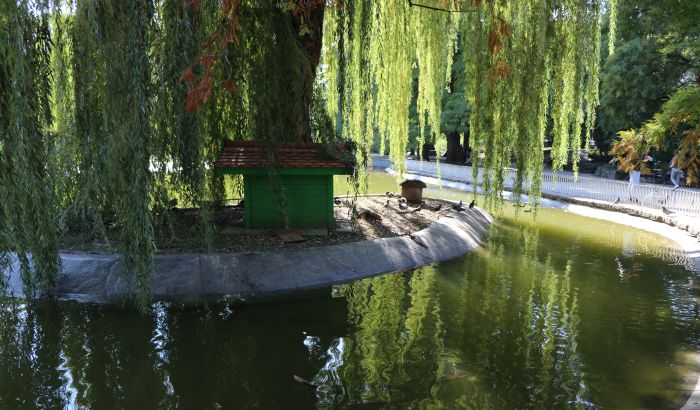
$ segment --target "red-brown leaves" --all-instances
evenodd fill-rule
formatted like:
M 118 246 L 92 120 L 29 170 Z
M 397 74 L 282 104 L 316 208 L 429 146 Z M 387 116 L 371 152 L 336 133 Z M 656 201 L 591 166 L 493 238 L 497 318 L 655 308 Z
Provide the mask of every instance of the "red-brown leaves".
M 207 103 L 211 98 L 213 94 L 212 87 L 213 78 L 210 72 L 205 73 L 205 74 L 197 85 L 189 89 L 186 100 L 186 109 L 190 112 L 197 113 L 203 104 Z
M 223 85 L 226 90 L 230 92 L 232 92 L 236 90 L 236 84 L 233 80 L 229 79 L 223 81 Z
M 201 56 L 200 63 L 202 67 L 204 67 L 205 71 L 210 71 L 212 67 L 216 61 L 216 56 L 212 55 L 206 55 L 202 57 Z
M 241 30 L 239 11 L 242 0 L 222 0 L 221 5 L 222 23 L 209 37 L 203 44 L 204 53 L 189 67 L 181 73 L 180 80 L 188 85 L 188 93 L 185 103 L 187 111 L 195 113 L 199 111 L 202 105 L 208 102 L 213 97 L 213 87 L 220 86 L 230 92 L 235 92 L 237 88 L 236 82 L 232 80 L 230 70 L 226 74 L 226 66 L 221 70 L 228 79 L 218 82 L 214 81 L 213 73 L 218 72 L 215 68 L 217 64 L 226 64 L 229 44 L 239 45 L 240 39 L 239 35 Z M 285 2 L 287 11 L 301 20 L 300 36 L 310 32 L 306 18 L 313 12 L 323 11 L 326 0 L 289 0 Z M 190 7 L 199 13 L 202 9 L 200 0 L 185 0 L 184 7 Z M 336 0 L 335 7 L 340 8 L 344 7 L 343 0 Z
M 202 8 L 201 7 L 201 3 L 200 5 L 199 0 L 188 0 L 190 1 L 186 1 L 184 4 L 185 7 L 192 7 L 195 11 L 200 12 Z
M 493 27 L 488 34 L 488 49 L 491 54 L 496 54 L 500 53 L 503 48 L 503 43 L 501 40 L 500 36 L 496 30 Z
M 240 30 L 240 26 L 238 16 L 234 16 L 227 23 L 225 27 L 226 33 L 226 42 L 231 43 L 238 45 L 239 43 L 238 33 Z
M 322 13 L 325 6 L 325 0 L 287 0 L 285 8 L 291 12 L 291 14 L 299 20 L 299 28 L 298 33 L 300 37 L 302 37 L 312 32 L 312 28 L 309 23 L 309 19 L 310 15 L 319 11 Z
M 229 44 L 239 45 L 239 36 L 240 26 L 238 12 L 241 0 L 222 0 L 221 11 L 224 16 L 221 26 L 212 33 L 204 43 L 205 54 L 197 58 L 197 60 L 181 74 L 180 80 L 187 83 L 189 89 L 185 103 L 186 108 L 189 112 L 198 113 L 202 105 L 207 103 L 213 97 L 213 87 L 222 85 L 227 91 L 232 92 L 236 91 L 236 83 L 229 78 L 216 84 L 213 77 L 214 67 L 219 63 L 226 60 Z M 202 11 L 198 0 L 190 0 L 184 5 L 192 7 L 197 11 Z M 198 80 L 195 71 L 201 71 L 201 76 Z
M 511 29 L 510 24 L 506 23 L 502 17 L 498 16 L 493 24 L 490 29 L 488 35 L 488 49 L 491 54 L 497 54 L 501 52 L 504 46 L 504 40 L 511 36 Z
M 491 81 L 497 81 L 507 78 L 510 74 L 510 65 L 501 57 L 499 55 L 503 50 L 505 46 L 505 42 L 511 35 L 511 27 L 501 16 L 497 16 L 490 29 L 487 37 L 488 45 L 488 51 L 494 58 L 490 68 L 486 72 L 486 74 Z
M 504 59 L 500 58 L 492 63 L 490 67 L 486 70 L 486 74 L 490 80 L 495 81 L 501 80 L 507 78 L 510 73 L 510 66 Z
M 233 9 L 233 0 L 223 0 L 222 5 L 222 12 L 225 14 L 229 14 Z
M 308 17 L 310 13 L 315 11 L 319 8 L 324 6 L 324 0 L 289 0 L 287 3 L 287 7 L 291 12 L 293 16 L 300 17 L 298 16 Z
M 191 67 L 189 67 L 181 74 L 180 81 L 188 83 L 193 83 L 196 79 L 196 77 Z

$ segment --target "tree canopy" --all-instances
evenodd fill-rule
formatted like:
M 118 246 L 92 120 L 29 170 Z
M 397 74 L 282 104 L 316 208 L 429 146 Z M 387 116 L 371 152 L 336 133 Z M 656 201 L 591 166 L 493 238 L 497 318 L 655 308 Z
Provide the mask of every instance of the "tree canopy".
M 700 27 L 697 23 L 697 18 L 700 14 L 700 3 L 691 0 L 631 1 L 620 1 L 617 28 L 618 47 L 616 53 L 608 58 L 603 71 L 601 119 L 600 125 L 605 136 L 603 145 L 607 145 L 614 135 L 619 134 L 613 149 L 623 167 L 629 160 L 654 148 L 661 151 L 657 158 L 667 160 L 674 158 L 674 165 L 685 170 L 687 184 L 695 184 L 699 182 L 700 148 L 698 121 L 698 113 L 700 89 Z
M 598 98 L 600 28 L 605 5 L 614 6 L 614 0 L 429 0 L 419 1 L 227 0 L 0 0 L 0 197 L 0 263 L 8 263 L 8 251 L 18 254 L 28 292 L 49 295 L 60 267 L 59 251 L 63 235 L 72 231 L 100 237 L 106 223 L 121 227 L 119 245 L 138 292 L 141 307 L 148 301 L 148 280 L 154 261 L 153 229 L 166 219 L 172 200 L 200 208 L 203 239 L 211 236 L 211 205 L 235 188 L 213 173 L 213 162 L 224 139 L 253 139 L 272 151 L 277 141 L 352 139 L 357 149 L 358 187 L 364 186 L 363 170 L 369 165 L 368 154 L 375 130 L 401 172 L 409 134 L 409 108 L 413 95 L 413 69 L 419 73 L 415 98 L 423 141 L 437 141 L 440 132 L 444 97 L 458 36 L 464 44 L 464 79 L 459 79 L 471 111 L 469 123 L 471 149 L 485 153 L 483 187 L 489 207 L 498 208 L 507 168 L 514 162 L 518 170 L 516 191 L 529 193 L 536 204 L 540 194 L 543 140 L 548 113 L 552 119 L 554 166 L 561 167 L 593 129 Z M 339 137 L 328 122 L 342 118 Z
M 601 103 L 599 117 L 599 125 L 604 137 L 596 141 L 602 149 L 607 150 L 610 142 L 619 131 L 638 127 L 660 109 L 663 102 L 678 87 L 680 78 L 686 70 L 670 61 L 661 51 L 662 46 L 653 38 L 642 38 L 636 37 L 617 46 L 615 53 L 607 58 L 603 66 L 601 77 Z

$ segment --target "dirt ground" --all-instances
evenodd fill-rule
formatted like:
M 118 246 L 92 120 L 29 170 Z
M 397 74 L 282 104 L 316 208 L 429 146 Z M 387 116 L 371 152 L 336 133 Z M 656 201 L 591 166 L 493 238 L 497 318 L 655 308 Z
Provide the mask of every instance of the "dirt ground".
M 289 231 L 268 229 L 250 230 L 244 228 L 242 206 L 228 206 L 218 209 L 213 215 L 215 230 L 210 247 L 206 246 L 203 238 L 200 218 L 196 209 L 171 209 L 164 215 L 156 215 L 156 251 L 161 254 L 191 252 L 239 252 L 306 248 L 352 242 L 368 239 L 383 238 L 409 234 L 424 229 L 434 221 L 452 210 L 451 204 L 441 200 L 427 199 L 420 205 L 405 203 L 396 197 L 381 196 L 345 197 L 335 198 L 335 212 L 336 226 L 334 230 L 293 230 Z M 107 227 L 106 238 L 99 240 L 87 240 L 76 236 L 67 238 L 64 244 L 65 252 L 120 252 L 118 224 Z
M 403 206 L 396 197 L 381 196 L 361 197 L 357 199 L 355 207 L 355 221 L 351 221 L 352 208 L 351 198 L 340 198 L 341 205 L 335 205 L 335 216 L 337 227 L 341 230 L 349 225 L 365 239 L 383 238 L 410 234 L 426 228 L 431 223 L 447 213 L 452 209 L 449 203 L 441 200 L 427 199 L 421 205 L 405 203 Z M 363 208 L 372 212 L 367 215 L 362 215 Z M 373 217 L 378 214 L 379 218 Z

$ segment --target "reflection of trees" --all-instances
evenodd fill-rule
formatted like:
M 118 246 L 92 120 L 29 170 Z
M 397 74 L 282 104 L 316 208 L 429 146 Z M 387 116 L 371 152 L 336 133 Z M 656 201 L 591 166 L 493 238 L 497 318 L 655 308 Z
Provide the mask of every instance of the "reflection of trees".
M 632 400 L 659 393 L 640 390 L 639 386 L 680 385 L 679 359 L 673 357 L 685 341 L 698 341 L 697 323 L 700 317 L 685 272 L 644 254 L 643 242 L 630 235 L 624 247 L 601 247 L 583 240 L 565 241 L 534 226 L 524 227 L 506 224 L 495 225 L 484 250 L 460 259 L 407 274 L 388 275 L 338 287 L 333 291 L 339 298 L 237 307 L 186 308 L 157 303 L 147 317 L 117 308 L 65 303 L 0 304 L 0 408 L 60 408 L 67 404 L 95 408 L 162 408 L 313 407 L 355 407 L 358 403 L 435 408 L 559 408 L 586 405 L 588 400 L 614 408 L 645 407 L 669 407 L 667 397 L 646 406 Z M 611 263 L 617 255 L 627 267 L 632 259 L 643 267 L 642 273 L 622 282 Z M 315 392 L 290 380 L 296 373 L 321 386 Z
M 493 406 L 506 407 L 529 402 L 538 403 L 544 408 L 562 407 L 581 399 L 585 392 L 577 349 L 578 306 L 576 292 L 571 288 L 569 263 L 557 268 L 550 257 L 539 255 L 537 230 L 531 229 L 518 231 L 503 227 L 492 232 L 485 251 L 458 261 L 418 270 L 407 279 L 402 275 L 391 275 L 366 280 L 340 287 L 348 302 L 349 317 L 356 330 L 344 340 L 345 348 L 341 375 L 345 397 L 323 397 L 322 404 L 370 402 L 405 404 L 444 408 Z
M 17 400 L 2 408 L 28 407 L 59 408 L 69 404 L 82 407 L 113 408 L 157 407 L 158 401 L 158 388 L 161 384 L 152 379 L 155 375 L 150 370 L 148 335 L 151 324 L 149 320 L 134 321 L 126 328 L 118 316 L 101 314 L 95 307 L 82 305 L 35 302 L 28 306 L 8 304 L 3 306 L 3 316 L 0 320 L 2 331 L 2 340 L 0 344 L 0 358 L 3 365 L 0 369 L 0 398 Z
M 303 330 L 323 335 L 318 343 L 326 344 L 332 340 L 325 332 L 337 337 L 345 321 L 346 310 L 340 301 L 322 301 L 322 312 L 312 303 L 286 303 L 283 310 L 278 304 L 261 305 L 225 318 L 226 308 L 217 305 L 210 308 L 184 308 L 158 303 L 147 316 L 115 307 L 69 303 L 39 302 L 27 306 L 0 303 L 0 409 L 17 408 L 212 408 L 265 407 L 270 408 L 310 408 L 315 400 L 313 392 L 291 380 L 293 374 L 312 375 L 315 368 L 305 350 Z

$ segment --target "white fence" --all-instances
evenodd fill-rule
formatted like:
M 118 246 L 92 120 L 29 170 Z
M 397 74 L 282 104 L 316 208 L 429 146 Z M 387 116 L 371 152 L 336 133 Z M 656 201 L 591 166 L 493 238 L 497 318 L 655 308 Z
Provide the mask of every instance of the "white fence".
M 560 172 L 556 176 L 550 172 L 544 172 L 542 186 L 542 193 L 574 198 L 588 199 L 636 205 L 657 209 L 664 207 L 671 210 L 700 216 L 700 190 L 688 189 L 681 188 L 674 190 L 669 186 L 653 184 L 643 184 L 632 186 L 627 182 L 596 177 L 580 176 L 575 180 L 572 173 Z M 473 184 L 472 167 L 440 163 L 440 175 L 442 179 Z M 406 160 L 406 171 L 431 176 L 438 176 L 437 162 Z M 373 156 L 372 159 L 375 166 L 386 168 L 392 166 L 386 156 Z M 509 169 L 509 176 L 505 182 L 506 189 L 512 188 L 514 184 L 516 169 Z

